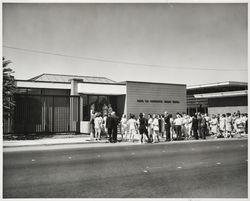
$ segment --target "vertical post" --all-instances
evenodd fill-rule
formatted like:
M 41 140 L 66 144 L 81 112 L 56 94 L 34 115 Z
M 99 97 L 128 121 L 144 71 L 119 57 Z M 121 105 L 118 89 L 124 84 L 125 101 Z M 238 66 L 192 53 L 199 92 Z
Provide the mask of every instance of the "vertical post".
M 54 133 L 54 122 L 55 124 L 54 119 L 54 96 L 52 96 L 52 133 Z
M 78 125 L 77 132 L 80 133 L 80 99 L 81 97 L 80 96 L 76 98 L 78 98 Z

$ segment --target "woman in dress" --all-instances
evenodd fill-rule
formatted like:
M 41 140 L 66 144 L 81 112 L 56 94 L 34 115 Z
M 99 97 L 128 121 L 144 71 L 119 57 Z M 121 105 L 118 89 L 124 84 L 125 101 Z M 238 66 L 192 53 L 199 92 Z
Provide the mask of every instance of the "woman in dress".
M 150 114 L 148 114 L 148 135 L 151 143 L 153 140 L 153 128 L 152 121 L 153 123 L 152 115 Z
M 162 138 L 164 138 L 165 132 L 165 123 L 164 116 L 162 113 L 161 118 L 162 122 L 161 120 L 162 123 L 161 124 Z
M 139 141 L 140 145 L 142 143 L 146 143 L 146 135 L 147 131 L 146 126 L 146 119 L 144 118 L 142 112 L 141 114 L 140 112 L 138 121 L 139 125 L 139 135 L 140 133 Z
M 125 114 L 122 115 L 121 124 L 121 133 L 122 139 L 120 140 L 123 140 L 123 135 L 126 142 L 128 139 L 128 130 L 127 119 Z
M 219 125 L 220 136 L 218 137 L 224 137 L 226 128 L 226 121 L 225 114 L 222 114 L 220 118 Z
M 183 125 L 184 123 L 183 129 L 185 137 L 186 140 L 190 139 L 190 120 L 188 115 L 184 115 L 183 118 Z
M 232 135 L 233 125 L 232 118 L 230 113 L 227 113 L 226 120 L 226 132 L 225 137 L 232 138 L 233 136 Z
M 132 114 L 131 113 L 130 119 L 128 121 L 129 135 L 130 135 L 129 137 L 129 141 L 130 141 L 134 142 L 134 138 L 136 134 L 136 123 L 135 116 Z
M 151 143 L 156 143 L 156 140 L 157 138 L 159 143 L 159 135 L 158 137 L 159 131 L 159 122 L 157 117 L 154 113 L 153 116 L 153 120 L 152 124 L 153 130 L 153 142 Z
M 102 130 L 106 137 L 107 138 L 108 138 L 108 134 L 106 126 L 107 116 L 107 115 L 106 113 L 103 117 L 102 124 Z
M 95 135 L 96 140 L 99 142 L 101 139 L 101 132 L 102 122 L 102 118 L 100 113 L 96 113 L 96 116 L 94 120 Z
M 94 137 L 95 132 L 94 125 L 95 114 L 93 110 L 91 113 L 90 122 L 90 140 L 93 140 L 95 136 Z
M 170 122 L 170 126 L 171 124 L 170 129 L 170 141 L 173 141 L 174 129 L 174 120 L 172 114 L 169 114 Z
M 240 137 L 241 133 L 245 132 L 244 131 L 244 125 L 243 120 L 237 112 L 235 123 L 236 128 L 236 132 Z
M 211 135 L 217 137 L 218 125 L 218 121 L 215 115 L 213 114 L 211 119 L 210 122 L 211 131 Z

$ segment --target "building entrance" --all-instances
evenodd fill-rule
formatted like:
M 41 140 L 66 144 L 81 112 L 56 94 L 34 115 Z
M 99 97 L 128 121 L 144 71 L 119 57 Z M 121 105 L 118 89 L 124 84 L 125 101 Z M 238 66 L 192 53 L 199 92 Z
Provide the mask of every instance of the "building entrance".
M 116 111 L 116 115 L 117 113 L 117 96 L 98 95 L 81 95 L 82 101 L 82 120 L 85 121 L 89 121 L 90 119 L 90 115 L 91 111 L 98 112 L 100 112 L 102 116 L 109 113 L 107 112 L 111 111 L 109 110 Z

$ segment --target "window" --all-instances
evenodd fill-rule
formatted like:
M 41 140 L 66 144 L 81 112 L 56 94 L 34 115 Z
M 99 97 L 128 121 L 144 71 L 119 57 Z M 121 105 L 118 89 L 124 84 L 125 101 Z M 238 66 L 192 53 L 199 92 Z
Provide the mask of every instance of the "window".
M 95 112 L 101 112 L 103 115 L 107 109 L 109 103 L 111 103 L 112 106 L 113 110 L 116 108 L 116 103 L 117 102 L 113 103 L 110 102 L 110 96 L 96 95 L 81 95 L 81 96 L 83 100 L 83 121 L 89 121 L 90 119 L 90 113 L 91 109 L 94 109 Z

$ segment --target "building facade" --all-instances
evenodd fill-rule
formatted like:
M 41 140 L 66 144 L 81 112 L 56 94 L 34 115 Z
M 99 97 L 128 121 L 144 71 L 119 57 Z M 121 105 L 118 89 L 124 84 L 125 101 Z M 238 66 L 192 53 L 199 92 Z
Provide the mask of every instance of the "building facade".
M 136 116 L 141 112 L 148 114 L 163 114 L 166 110 L 170 113 L 174 114 L 178 112 L 185 112 L 187 107 L 186 98 L 186 85 L 180 84 L 155 83 L 143 82 L 127 81 L 119 83 L 104 77 L 74 76 L 70 75 L 47 74 L 43 74 L 27 80 L 16 80 L 17 90 L 15 96 L 16 106 L 13 118 L 4 121 L 4 133 L 66 133 L 70 132 L 79 133 L 89 133 L 89 128 L 90 112 L 94 107 L 94 111 L 102 113 L 105 106 L 111 105 L 113 110 L 120 117 L 124 114 L 135 114 Z
M 242 113 L 248 113 L 248 84 L 245 82 L 235 82 L 229 81 L 227 82 L 223 82 L 208 84 L 189 86 L 187 88 L 187 113 L 191 115 L 197 112 L 206 113 L 210 115 L 215 114 L 220 114 L 233 113 L 239 111 Z

